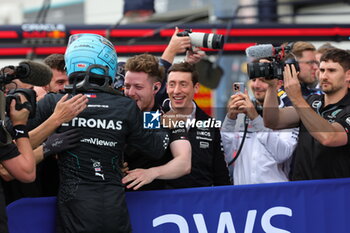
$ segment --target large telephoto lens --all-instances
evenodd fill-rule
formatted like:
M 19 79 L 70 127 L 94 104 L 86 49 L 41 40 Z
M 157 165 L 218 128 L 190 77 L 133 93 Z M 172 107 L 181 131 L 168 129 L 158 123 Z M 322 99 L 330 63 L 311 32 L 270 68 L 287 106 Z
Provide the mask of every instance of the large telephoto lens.
M 193 32 L 188 35 L 190 36 L 192 45 L 199 47 L 201 47 L 213 49 L 222 49 L 224 44 L 224 39 L 222 35 L 218 34 L 210 33 L 205 33 Z
M 266 78 L 270 78 L 273 73 L 271 68 L 271 64 L 269 63 L 248 63 L 247 66 L 247 70 L 249 78 L 250 79 L 258 78 L 262 77 Z

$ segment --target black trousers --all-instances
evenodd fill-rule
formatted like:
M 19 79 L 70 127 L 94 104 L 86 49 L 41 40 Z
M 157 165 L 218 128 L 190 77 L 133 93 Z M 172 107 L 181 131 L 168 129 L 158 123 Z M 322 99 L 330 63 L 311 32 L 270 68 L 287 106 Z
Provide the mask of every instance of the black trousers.
M 58 215 L 57 232 L 64 233 L 131 233 L 131 227 L 128 210 L 126 205 L 124 188 L 119 186 L 107 184 L 86 184 L 82 185 L 80 183 L 72 199 L 58 196 Z

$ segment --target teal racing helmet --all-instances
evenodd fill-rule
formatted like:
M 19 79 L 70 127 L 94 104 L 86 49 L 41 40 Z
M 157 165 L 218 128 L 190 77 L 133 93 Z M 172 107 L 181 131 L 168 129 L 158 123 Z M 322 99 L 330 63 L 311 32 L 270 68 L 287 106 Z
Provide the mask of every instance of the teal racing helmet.
M 68 77 L 73 73 L 77 72 L 81 73 L 87 71 L 89 66 L 94 65 L 90 72 L 98 75 L 102 75 L 109 76 L 113 83 L 116 76 L 117 70 L 117 54 L 115 49 L 112 43 L 104 37 L 97 34 L 81 33 L 83 34 L 75 34 L 70 36 L 65 56 L 66 70 Z M 103 65 L 103 69 L 98 67 Z

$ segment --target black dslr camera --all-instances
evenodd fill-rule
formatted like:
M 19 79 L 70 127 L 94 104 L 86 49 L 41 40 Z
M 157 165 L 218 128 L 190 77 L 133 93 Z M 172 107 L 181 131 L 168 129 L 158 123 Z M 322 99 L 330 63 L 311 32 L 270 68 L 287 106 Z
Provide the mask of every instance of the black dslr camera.
M 34 90 L 30 89 L 25 89 L 19 88 L 21 89 L 14 89 L 9 91 L 6 97 L 6 113 L 10 115 L 10 105 L 12 100 L 16 100 L 15 108 L 16 110 L 20 110 L 24 108 L 25 108 L 30 112 L 29 117 L 29 118 L 33 118 L 35 117 L 36 109 L 36 93 Z M 20 95 L 24 95 L 26 97 L 27 101 L 21 104 Z
M 289 65 L 293 64 L 298 72 L 300 70 L 298 62 L 293 58 L 285 58 L 290 52 L 292 46 L 286 45 L 288 46 L 275 47 L 271 45 L 259 45 L 257 46 L 252 46 L 246 50 L 248 56 L 251 54 L 253 58 L 255 55 L 259 58 L 265 58 L 272 61 L 270 62 L 253 62 L 247 64 L 247 70 L 249 78 L 252 79 L 262 77 L 266 79 L 276 79 L 283 80 L 283 73 L 285 65 Z

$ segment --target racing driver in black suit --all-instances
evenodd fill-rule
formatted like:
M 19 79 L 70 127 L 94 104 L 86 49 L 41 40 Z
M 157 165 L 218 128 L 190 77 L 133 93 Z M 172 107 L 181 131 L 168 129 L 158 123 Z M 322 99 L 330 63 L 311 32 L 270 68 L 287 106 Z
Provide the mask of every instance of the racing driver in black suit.
M 94 34 L 77 34 L 71 36 L 65 55 L 66 68 L 70 83 L 65 89 L 69 94 L 82 93 L 88 97 L 89 101 L 86 109 L 70 122 L 62 124 L 57 131 L 63 132 L 73 128 L 79 128 L 81 135 L 80 146 L 59 155 L 60 186 L 58 196 L 58 214 L 59 220 L 58 231 L 68 233 L 98 233 L 115 233 L 120 232 L 124 233 L 131 232 L 131 228 L 128 211 L 125 200 L 124 188 L 121 180 L 123 175 L 120 168 L 125 143 L 141 150 L 152 159 L 158 159 L 162 157 L 169 145 L 177 153 L 191 153 L 191 147 L 188 141 L 183 137 L 164 130 L 144 130 L 139 111 L 135 101 L 116 92 L 110 85 L 116 75 L 117 55 L 111 42 L 101 36 Z M 47 119 L 53 112 L 56 104 L 64 94 L 48 94 L 38 103 L 36 117 L 31 123 L 31 127 L 35 127 Z

